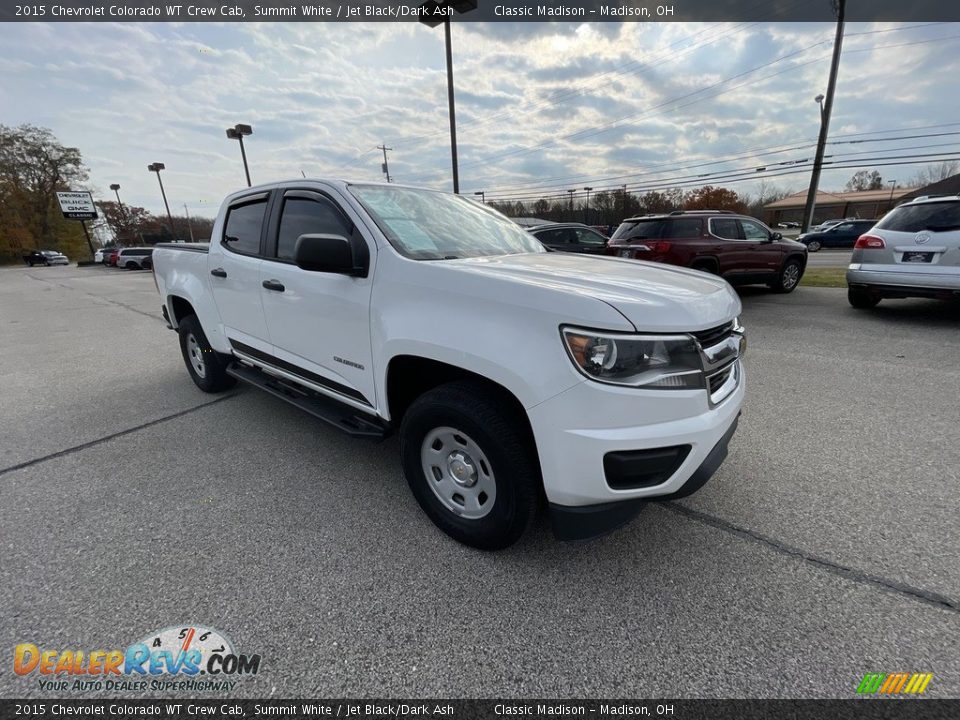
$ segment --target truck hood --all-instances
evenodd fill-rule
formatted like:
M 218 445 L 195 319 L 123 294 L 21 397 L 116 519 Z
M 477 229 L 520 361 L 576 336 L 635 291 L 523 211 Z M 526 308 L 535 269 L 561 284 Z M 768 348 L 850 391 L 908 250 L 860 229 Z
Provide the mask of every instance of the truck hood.
M 473 274 L 490 276 L 560 292 L 597 299 L 613 307 L 629 320 L 639 331 L 692 331 L 710 328 L 729 321 L 741 312 L 740 298 L 725 280 L 702 272 L 661 264 L 609 257 L 549 252 L 445 261 L 451 269 Z

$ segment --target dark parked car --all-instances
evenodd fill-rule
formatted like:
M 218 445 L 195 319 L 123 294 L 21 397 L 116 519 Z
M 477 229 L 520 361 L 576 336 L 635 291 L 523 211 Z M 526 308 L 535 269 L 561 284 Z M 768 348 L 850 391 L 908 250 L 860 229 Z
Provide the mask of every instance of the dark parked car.
M 776 291 L 789 293 L 797 287 L 806 267 L 808 249 L 800 243 L 785 239 L 757 219 L 724 211 L 697 210 L 648 215 L 627 219 L 620 225 L 607 245 L 607 254 L 623 257 L 679 265 L 720 275 L 733 284 L 766 284 Z
M 576 223 L 558 223 L 528 229 L 531 233 L 547 247 L 557 251 L 592 254 L 605 254 L 608 238 L 587 225 Z
M 56 251 L 48 250 L 34 250 L 23 255 L 23 259 L 25 263 L 32 267 L 35 265 L 43 265 L 47 266 L 55 264 L 69 264 L 68 258 L 63 254 Z
M 798 241 L 806 245 L 810 252 L 816 252 L 824 247 L 845 248 L 853 248 L 858 237 L 867 232 L 876 224 L 877 220 L 853 220 L 841 222 L 824 231 L 807 233 L 798 237 Z

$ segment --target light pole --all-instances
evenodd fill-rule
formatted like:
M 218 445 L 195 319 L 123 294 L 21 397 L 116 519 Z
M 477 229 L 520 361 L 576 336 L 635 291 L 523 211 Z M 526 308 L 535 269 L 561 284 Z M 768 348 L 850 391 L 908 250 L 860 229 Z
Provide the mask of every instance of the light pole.
M 244 168 L 246 179 L 249 187 L 252 185 L 247 162 L 243 140 L 244 136 L 252 135 L 252 126 L 245 124 L 238 124 L 231 128 L 226 128 L 226 135 L 228 139 L 235 139 L 239 141 Z
M 583 187 L 584 191 L 586 192 L 585 209 L 584 215 L 585 217 L 585 224 L 589 224 L 589 210 L 590 192 L 594 189 L 591 187 Z
M 126 223 L 128 220 L 126 212 L 119 195 L 119 190 L 121 187 L 119 184 L 115 183 L 109 186 L 115 193 L 117 200 L 118 207 L 120 211 L 121 216 Z M 117 244 L 119 244 L 119 233 L 117 233 Z
M 165 164 L 156 162 L 148 165 L 148 171 L 156 173 L 160 187 L 168 218 L 171 232 L 173 240 L 176 242 L 177 238 L 171 211 L 168 204 L 161 178 L 160 172 L 165 169 Z
M 485 204 L 485 191 L 484 192 L 483 190 L 474 192 L 475 197 L 476 196 L 480 196 L 481 198 L 482 203 Z
M 435 27 L 441 23 L 444 23 L 449 118 L 451 145 L 451 155 L 453 190 L 455 194 L 459 194 L 459 180 L 453 75 L 450 16 L 453 9 L 462 14 L 477 9 L 477 0 L 442 0 L 438 2 L 430 0 L 419 6 L 421 13 L 420 22 L 430 27 Z M 436 18 L 442 16 L 440 20 Z
M 574 194 L 576 191 L 576 189 L 568 189 L 567 191 L 569 195 L 569 210 L 571 215 L 571 219 L 573 218 L 574 206 Z
M 888 203 L 888 212 L 893 206 L 893 197 L 896 186 L 897 180 L 896 179 L 887 181 L 887 182 L 891 183 L 891 188 L 890 197 Z
M 807 232 L 813 219 L 818 188 L 834 99 L 845 25 L 845 6 L 846 0 L 834 0 L 837 14 L 837 24 L 831 65 L 826 96 L 818 95 L 815 99 L 821 109 L 820 115 L 821 119 L 817 148 L 801 225 L 801 232 Z

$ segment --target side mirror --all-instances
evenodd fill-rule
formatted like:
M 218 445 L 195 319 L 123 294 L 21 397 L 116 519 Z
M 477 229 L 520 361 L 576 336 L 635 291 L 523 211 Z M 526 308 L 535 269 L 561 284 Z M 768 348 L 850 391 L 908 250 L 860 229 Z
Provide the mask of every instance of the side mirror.
M 775 232 L 771 234 L 770 239 L 771 242 L 779 241 L 783 239 L 783 235 L 779 232 Z
M 355 262 L 352 245 L 349 239 L 341 235 L 323 234 L 305 234 L 298 237 L 294 252 L 294 263 L 303 270 L 341 274 L 356 276 L 366 276 L 367 269 L 365 264 L 359 264 Z

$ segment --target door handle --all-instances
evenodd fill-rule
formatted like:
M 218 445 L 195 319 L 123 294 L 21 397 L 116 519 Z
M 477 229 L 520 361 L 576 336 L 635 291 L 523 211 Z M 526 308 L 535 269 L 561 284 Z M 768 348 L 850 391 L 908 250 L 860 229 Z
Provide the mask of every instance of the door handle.
M 211 275 L 215 277 L 224 278 L 228 277 L 226 271 L 222 268 L 215 268 L 210 271 Z
M 285 286 L 277 280 L 271 280 L 266 280 L 262 282 L 263 288 L 274 291 L 281 292 L 285 292 Z

